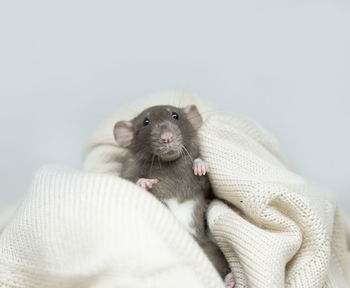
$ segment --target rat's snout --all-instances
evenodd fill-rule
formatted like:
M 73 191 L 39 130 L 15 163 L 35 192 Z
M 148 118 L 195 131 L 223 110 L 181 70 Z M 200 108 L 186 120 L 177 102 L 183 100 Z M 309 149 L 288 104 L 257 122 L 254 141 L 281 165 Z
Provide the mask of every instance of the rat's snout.
M 165 131 L 161 133 L 160 138 L 161 142 L 165 144 L 170 143 L 173 141 L 173 135 L 172 133 L 168 131 Z
M 169 123 L 169 121 L 164 121 L 153 127 L 151 135 L 152 139 L 151 146 L 152 144 L 153 153 L 159 156 L 161 160 L 166 161 L 175 160 L 181 156 L 182 148 L 182 136 L 179 127 L 172 123 Z

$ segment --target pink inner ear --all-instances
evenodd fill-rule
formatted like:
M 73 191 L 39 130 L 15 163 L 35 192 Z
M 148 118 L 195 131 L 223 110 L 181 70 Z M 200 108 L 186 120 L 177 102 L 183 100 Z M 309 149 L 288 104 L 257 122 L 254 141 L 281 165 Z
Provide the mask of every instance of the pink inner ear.
M 126 147 L 130 145 L 132 140 L 134 136 L 133 127 L 132 123 L 129 121 L 120 121 L 116 123 L 114 127 L 114 136 L 117 143 L 122 147 Z
M 199 129 L 201 127 L 202 123 L 202 118 L 196 106 L 194 105 L 189 105 L 184 108 L 184 109 L 187 119 L 188 119 L 195 129 Z

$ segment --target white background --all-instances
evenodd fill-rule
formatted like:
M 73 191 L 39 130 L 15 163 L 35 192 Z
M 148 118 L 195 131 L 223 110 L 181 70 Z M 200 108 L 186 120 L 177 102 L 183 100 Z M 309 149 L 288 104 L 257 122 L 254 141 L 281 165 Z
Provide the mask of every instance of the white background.
M 278 138 L 303 175 L 329 189 L 342 205 L 350 209 L 350 0 L 286 1 L 281 0 L 203 1 L 82 1 L 12 0 L 0 2 L 0 138 L 0 200 L 10 203 L 17 203 L 26 192 L 32 176 L 36 169 L 47 163 L 59 163 L 78 168 L 81 166 L 83 144 L 99 121 L 130 100 L 152 93 L 173 88 L 185 88 L 214 103 L 219 110 L 242 115 L 257 120 Z

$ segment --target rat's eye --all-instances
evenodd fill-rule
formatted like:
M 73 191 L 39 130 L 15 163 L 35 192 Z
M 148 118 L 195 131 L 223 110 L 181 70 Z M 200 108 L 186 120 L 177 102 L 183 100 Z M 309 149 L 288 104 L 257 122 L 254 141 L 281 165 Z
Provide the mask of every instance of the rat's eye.
M 147 118 L 145 118 L 143 122 L 143 126 L 147 126 L 150 122 L 151 121 Z
M 179 117 L 177 113 L 173 112 L 172 113 L 172 118 L 176 119 L 177 121 L 179 118 Z

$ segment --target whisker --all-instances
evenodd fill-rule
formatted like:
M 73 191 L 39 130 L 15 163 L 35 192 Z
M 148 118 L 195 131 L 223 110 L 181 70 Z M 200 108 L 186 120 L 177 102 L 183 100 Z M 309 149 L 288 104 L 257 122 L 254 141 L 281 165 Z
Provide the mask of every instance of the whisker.
M 185 153 L 183 147 L 181 147 L 181 150 L 180 149 L 181 157 L 186 157 L 186 154 Z M 183 146 L 183 145 L 182 145 Z
M 184 145 L 182 145 L 182 146 L 184 150 L 187 154 L 193 163 L 193 159 Z

